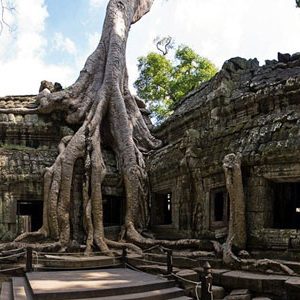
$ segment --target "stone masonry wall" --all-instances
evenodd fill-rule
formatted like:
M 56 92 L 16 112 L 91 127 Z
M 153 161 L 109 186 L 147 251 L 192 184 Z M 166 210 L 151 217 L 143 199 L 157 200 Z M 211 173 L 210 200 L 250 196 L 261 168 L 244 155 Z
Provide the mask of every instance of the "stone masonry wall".
M 17 206 L 18 201 L 43 201 L 43 179 L 44 169 L 52 165 L 58 154 L 57 146 L 63 136 L 73 133 L 73 130 L 64 123 L 61 114 L 42 115 L 34 114 L 0 114 L 0 241 L 6 240 L 10 240 L 16 236 L 21 225 L 18 225 Z M 108 150 L 104 150 L 104 156 L 107 166 L 107 176 L 105 180 L 103 190 L 106 195 L 120 195 L 124 192 L 119 184 L 120 180 L 114 156 L 112 152 Z M 28 108 L 35 108 L 35 96 L 9 96 L 0 99 L 0 108 L 15 108 L 19 109 Z M 74 210 L 79 215 L 81 214 L 80 209 L 82 196 L 79 188 L 75 187 L 73 192 L 74 204 Z M 78 174 L 74 174 L 74 180 L 80 178 L 80 168 L 75 168 Z M 78 222 L 78 218 L 74 217 L 74 222 Z
M 274 244 L 287 245 L 288 238 L 296 230 L 279 230 L 272 228 L 271 214 L 274 208 L 270 199 L 270 187 L 272 182 L 300 181 L 300 54 L 285 56 L 278 61 L 267 61 L 266 65 L 260 67 L 257 60 L 247 60 L 240 58 L 234 58 L 225 62 L 220 72 L 210 81 L 201 85 L 199 89 L 191 93 L 178 104 L 172 116 L 156 130 L 156 134 L 166 145 L 150 157 L 148 162 L 153 192 L 168 190 L 172 192 L 173 222 L 168 231 L 176 237 L 178 230 L 181 236 L 189 236 L 210 238 L 223 235 L 225 228 L 213 228 L 211 220 L 211 196 L 215 190 L 226 187 L 222 166 L 223 157 L 230 153 L 241 153 L 242 159 L 243 182 L 246 198 L 248 241 L 249 245 L 259 245 L 263 247 Z

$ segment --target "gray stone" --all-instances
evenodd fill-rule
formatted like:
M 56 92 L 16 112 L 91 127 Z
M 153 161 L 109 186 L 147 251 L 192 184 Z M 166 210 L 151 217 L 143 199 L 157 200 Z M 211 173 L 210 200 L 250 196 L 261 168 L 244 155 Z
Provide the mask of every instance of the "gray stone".
M 214 284 L 212 289 L 213 293 L 213 296 L 215 300 L 223 299 L 225 294 L 225 291 L 223 287 L 219 286 L 214 286 Z
M 241 250 L 238 255 L 240 258 L 249 258 L 250 257 L 250 253 L 249 252 L 245 250 Z
M 291 56 L 291 61 L 300 60 L 300 52 L 297 52 L 295 53 Z
M 278 61 L 284 63 L 286 63 L 290 61 L 291 57 L 291 55 L 287 53 L 283 54 L 279 52 L 278 53 Z
M 231 291 L 230 295 L 245 295 L 249 294 L 249 290 L 247 289 L 237 289 L 232 291 Z
M 251 295 L 249 291 L 250 290 L 244 289 L 237 289 L 239 290 L 235 290 L 231 291 L 230 295 L 224 298 L 227 300 L 251 300 Z
M 62 90 L 63 88 L 61 84 L 57 82 L 55 82 L 54 85 L 54 92 L 57 92 Z
M 265 60 L 265 64 L 268 66 L 277 64 L 278 61 L 276 60 Z
M 43 82 L 42 80 L 39 88 L 39 92 L 41 92 L 46 89 L 50 91 L 48 92 L 53 92 L 54 90 L 54 86 L 52 82 L 45 80 L 43 80 Z
M 225 292 L 224 288 L 220 286 L 216 286 L 214 284 L 212 288 L 213 294 L 213 299 L 215 300 L 219 300 L 224 298 Z M 200 295 L 201 295 L 201 287 L 200 285 L 197 289 L 197 294 Z

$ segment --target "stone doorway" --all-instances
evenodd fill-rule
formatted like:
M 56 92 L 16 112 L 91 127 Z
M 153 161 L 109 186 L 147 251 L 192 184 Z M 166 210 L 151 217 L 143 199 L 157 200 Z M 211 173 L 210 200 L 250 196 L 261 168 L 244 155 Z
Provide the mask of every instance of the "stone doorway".
M 122 197 L 112 196 L 107 196 L 107 195 L 103 197 L 103 210 L 104 226 L 106 227 L 115 226 L 119 226 L 123 224 L 124 215 L 123 212 L 124 210 L 123 205 L 124 201 Z
M 152 225 L 171 225 L 172 223 L 172 193 L 170 192 L 166 192 L 164 193 L 155 193 L 153 196 L 152 201 L 151 212 L 152 210 L 151 216 L 152 214 Z
M 211 190 L 210 195 L 210 225 L 211 229 L 226 227 L 228 226 L 229 218 L 229 198 L 228 193 L 225 187 L 221 187 L 223 188 L 219 188 Z
M 18 201 L 17 204 L 17 212 L 19 228 L 18 229 L 19 232 L 37 231 L 42 225 L 43 219 L 43 201 L 39 201 L 35 200 L 37 201 Z

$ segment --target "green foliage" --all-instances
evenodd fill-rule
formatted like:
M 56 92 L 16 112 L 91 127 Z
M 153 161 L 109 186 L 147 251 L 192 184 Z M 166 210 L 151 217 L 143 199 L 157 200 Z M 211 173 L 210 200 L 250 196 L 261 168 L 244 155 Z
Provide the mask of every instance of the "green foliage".
M 299 7 L 300 7 L 300 0 L 296 0 L 296 6 Z
M 163 55 L 151 52 L 145 57 L 139 57 L 138 62 L 139 76 L 134 85 L 137 90 L 137 95 L 145 100 L 154 117 L 157 122 L 160 122 L 172 113 L 172 109 L 175 103 L 177 102 L 188 93 L 199 86 L 202 82 L 209 80 L 217 71 L 216 67 L 207 59 L 200 56 L 188 46 L 180 46 L 176 48 L 174 60 L 171 60 Z

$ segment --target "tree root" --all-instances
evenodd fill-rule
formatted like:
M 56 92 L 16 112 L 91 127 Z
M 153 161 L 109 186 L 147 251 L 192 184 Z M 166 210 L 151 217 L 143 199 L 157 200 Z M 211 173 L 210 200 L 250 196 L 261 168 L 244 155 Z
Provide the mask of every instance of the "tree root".
M 294 276 L 299 275 L 296 272 L 286 265 L 273 260 L 268 259 L 252 260 L 247 260 L 241 259 L 240 264 L 241 269 L 253 271 L 258 271 L 264 273 L 268 273 L 275 274 L 273 273 L 282 274 L 286 274 L 292 276 Z
M 38 242 L 47 238 L 47 234 L 43 227 L 38 230 L 39 231 L 33 232 L 26 232 L 18 236 L 14 241 L 15 242 L 29 242 L 31 243 L 36 241 L 37 242 Z
M 39 243 L 21 242 L 17 242 L 13 241 L 13 242 L 3 244 L 0 248 L 0 251 L 4 251 L 8 250 L 19 249 L 31 248 L 35 251 L 40 252 L 57 252 L 61 250 L 62 248 L 62 246 L 60 242 L 53 242 L 49 241 L 44 243 Z
M 158 245 L 164 247 L 172 249 L 201 249 L 202 244 L 201 240 L 195 239 L 183 239 L 171 241 L 172 240 L 160 240 L 148 238 L 143 237 L 135 228 L 132 222 L 126 225 L 126 236 L 127 240 L 137 245 L 142 248 L 147 248 Z

